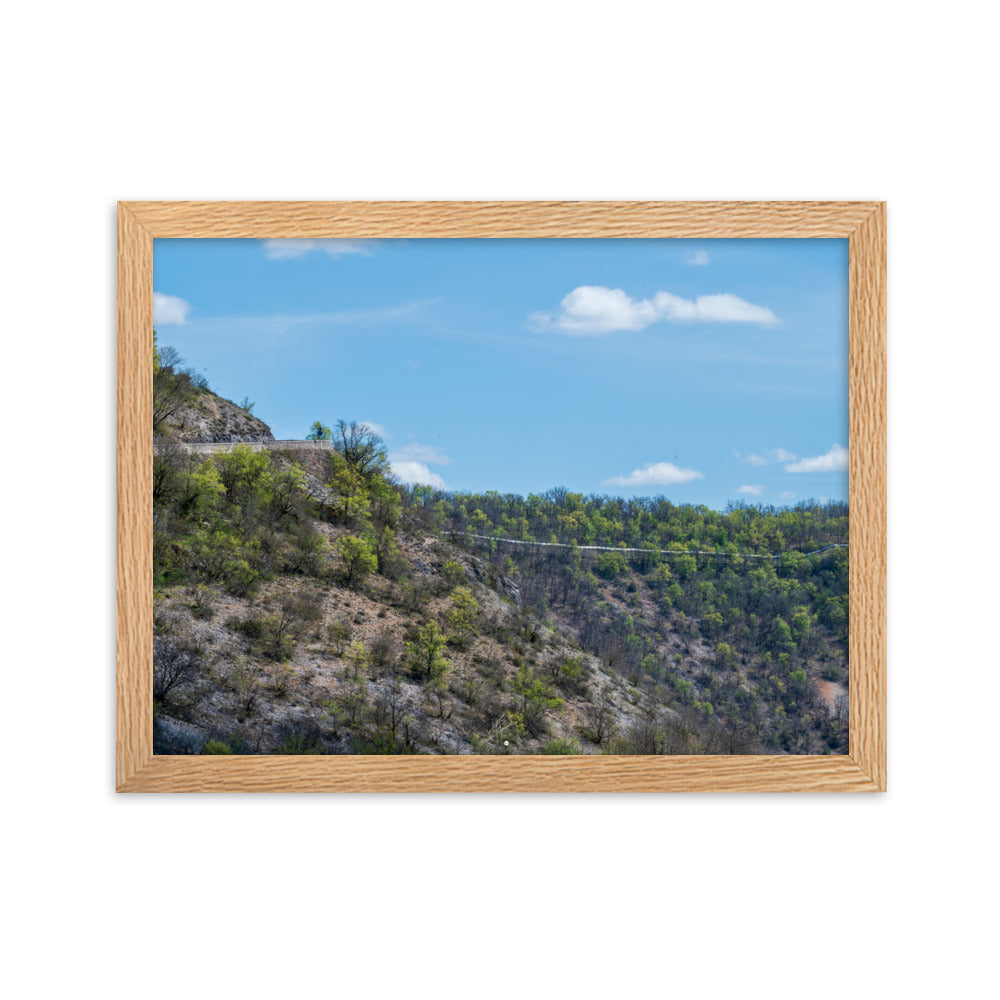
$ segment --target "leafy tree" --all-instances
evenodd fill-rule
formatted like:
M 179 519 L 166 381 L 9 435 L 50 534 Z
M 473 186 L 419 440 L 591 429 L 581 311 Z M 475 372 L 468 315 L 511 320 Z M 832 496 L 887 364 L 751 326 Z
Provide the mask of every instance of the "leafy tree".
M 351 535 L 344 535 L 334 545 L 342 560 L 346 585 L 351 587 L 358 586 L 377 568 L 377 558 L 371 545 L 366 539 Z
M 339 454 L 334 455 L 331 464 L 332 472 L 328 486 L 331 495 L 330 508 L 335 517 L 349 524 L 360 525 L 368 523 L 371 500 L 365 481 L 361 474 Z
M 370 656 L 361 640 L 352 641 L 345 655 L 352 668 L 352 676 L 357 677 L 366 671 L 370 662 Z
M 406 644 L 404 658 L 404 662 L 411 673 L 416 677 L 432 680 L 443 676 L 449 666 L 449 661 L 441 655 L 446 645 L 446 638 L 440 631 L 435 623 L 431 621 L 419 630 L 415 640 Z
M 545 714 L 549 710 L 562 708 L 563 703 L 547 680 L 533 673 L 527 664 L 522 663 L 512 683 L 512 690 L 518 697 L 518 708 L 528 731 L 537 736 L 543 731 Z
M 479 612 L 479 605 L 469 587 L 459 586 L 451 593 L 451 605 L 446 614 L 446 619 L 457 645 L 463 647 L 467 645 L 473 635 L 476 619 Z
M 624 553 L 608 552 L 600 554 L 595 565 L 595 572 L 604 579 L 610 580 L 624 575 L 628 570 L 628 565 Z
M 317 420 L 310 426 L 310 431 L 306 436 L 306 440 L 319 441 L 332 441 L 332 430 Z
M 231 504 L 237 504 L 246 510 L 265 503 L 273 485 L 272 466 L 271 456 L 267 451 L 253 449 L 246 444 L 237 444 L 229 451 L 216 456 L 215 463 L 219 477 L 225 489 L 227 501 Z

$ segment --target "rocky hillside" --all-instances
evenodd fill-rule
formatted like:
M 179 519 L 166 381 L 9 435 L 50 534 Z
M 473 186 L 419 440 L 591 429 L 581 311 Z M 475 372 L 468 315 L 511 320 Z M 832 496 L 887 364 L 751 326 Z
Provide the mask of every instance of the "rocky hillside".
M 558 489 L 541 496 L 444 494 L 395 482 L 383 444 L 365 424 L 315 425 L 324 440 L 311 447 L 253 449 L 249 443 L 272 438 L 268 426 L 181 370 L 160 368 L 153 405 L 163 443 L 154 453 L 154 695 L 157 753 L 614 753 L 842 753 L 847 751 L 847 511 L 845 505 L 803 505 L 794 509 L 736 508 L 726 512 L 672 505 L 664 499 L 587 498 Z M 233 443 L 208 452 L 169 444 L 170 440 Z
M 181 442 L 253 442 L 273 440 L 273 435 L 267 424 L 236 404 L 217 395 L 207 388 L 199 391 L 162 422 L 158 436 Z
M 598 753 L 612 745 L 614 735 L 649 729 L 672 732 L 677 749 L 688 746 L 688 736 L 680 716 L 608 670 L 573 638 L 520 607 L 517 586 L 474 557 L 438 538 L 412 536 L 402 538 L 393 580 L 373 576 L 360 588 L 341 585 L 335 556 L 329 556 L 330 578 L 312 583 L 284 574 L 244 598 L 204 585 L 167 587 L 159 591 L 156 608 L 157 674 L 163 687 L 176 672 L 180 677 L 160 698 L 155 732 L 157 753 L 241 752 L 246 753 Z M 329 524 L 316 525 L 326 552 L 333 553 L 344 533 Z M 425 641 L 432 627 L 440 639 Z

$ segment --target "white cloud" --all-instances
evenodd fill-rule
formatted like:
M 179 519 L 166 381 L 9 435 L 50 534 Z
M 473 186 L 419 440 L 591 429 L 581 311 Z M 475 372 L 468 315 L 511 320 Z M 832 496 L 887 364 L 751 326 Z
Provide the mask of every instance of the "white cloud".
M 736 489 L 736 493 L 745 494 L 756 496 L 760 496 L 764 491 L 764 487 L 761 485 L 742 485 Z
M 268 239 L 263 241 L 266 257 L 271 260 L 299 258 L 316 251 L 322 252 L 332 257 L 351 255 L 372 256 L 377 241 L 369 240 L 331 239 Z
M 411 485 L 428 485 L 440 490 L 446 490 L 447 486 L 443 479 L 435 473 L 430 471 L 425 463 L 414 461 L 391 461 L 392 473 L 404 483 Z
M 393 451 L 390 457 L 390 461 L 411 461 L 439 465 L 446 465 L 451 464 L 452 460 L 446 453 L 436 447 L 413 442 Z
M 640 469 L 636 469 L 626 476 L 613 477 L 603 481 L 604 485 L 631 486 L 676 485 L 704 477 L 702 473 L 692 469 L 682 469 L 668 462 L 649 463 Z
M 706 250 L 696 250 L 691 256 L 687 258 L 686 263 L 689 266 L 707 266 L 710 262 L 710 257 Z
M 848 467 L 848 450 L 835 443 L 826 454 L 802 459 L 785 466 L 785 472 L 798 473 L 835 472 L 846 471 Z
M 358 426 L 363 429 L 381 438 L 385 438 L 387 436 L 385 428 L 381 425 L 377 423 L 369 421 L 358 421 Z
M 650 299 L 634 300 L 621 289 L 613 289 L 600 286 L 579 286 L 563 298 L 559 315 L 537 312 L 530 315 L 528 322 L 536 331 L 551 331 L 580 336 L 597 335 L 620 330 L 641 330 L 659 321 L 680 322 L 741 322 L 772 324 L 778 320 L 769 309 L 749 303 L 730 293 L 701 296 L 690 301 L 667 292 L 658 292 Z
M 153 318 L 154 326 L 175 325 L 184 325 L 187 320 L 187 315 L 191 308 L 188 302 L 178 297 L 153 292 Z
M 433 446 L 412 442 L 394 450 L 388 457 L 395 476 L 403 482 L 412 485 L 420 484 L 429 485 L 440 490 L 447 490 L 447 485 L 441 476 L 429 469 L 428 465 L 444 465 L 451 464 L 451 458 L 440 449 Z

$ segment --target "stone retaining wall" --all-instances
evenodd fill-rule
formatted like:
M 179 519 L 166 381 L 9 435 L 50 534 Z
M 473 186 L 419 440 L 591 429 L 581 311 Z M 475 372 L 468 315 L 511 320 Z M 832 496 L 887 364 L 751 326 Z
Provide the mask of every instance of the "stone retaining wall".
M 172 446 L 191 453 L 213 453 L 230 451 L 237 446 L 248 448 L 255 451 L 260 450 L 290 451 L 303 450 L 314 450 L 332 451 L 332 443 L 327 441 L 279 440 L 268 440 L 253 442 L 172 442 Z M 167 442 L 154 442 L 154 447 L 165 446 Z

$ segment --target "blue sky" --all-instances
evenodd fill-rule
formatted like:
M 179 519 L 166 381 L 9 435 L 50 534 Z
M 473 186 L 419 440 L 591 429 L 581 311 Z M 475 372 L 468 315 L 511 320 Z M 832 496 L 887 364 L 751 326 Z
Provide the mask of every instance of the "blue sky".
M 238 402 L 248 395 L 277 438 L 303 438 L 313 421 L 360 420 L 380 429 L 399 477 L 463 491 L 542 492 L 556 485 L 587 494 L 664 495 L 674 501 L 723 508 L 730 499 L 785 506 L 809 498 L 847 499 L 848 270 L 846 240 L 159 240 L 154 243 L 154 322 L 161 344 L 173 344 L 219 394 Z

